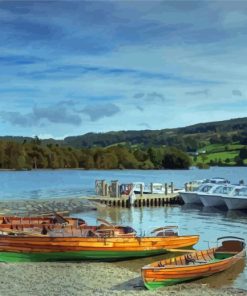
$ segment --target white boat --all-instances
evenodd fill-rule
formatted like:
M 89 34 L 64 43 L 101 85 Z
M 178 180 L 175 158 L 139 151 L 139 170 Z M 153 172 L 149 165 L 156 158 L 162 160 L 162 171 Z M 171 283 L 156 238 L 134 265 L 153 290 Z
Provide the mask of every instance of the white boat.
M 228 209 L 231 210 L 238 210 L 247 209 L 247 187 L 245 186 L 236 186 L 236 187 L 232 193 L 231 195 L 222 196 L 223 199 L 226 204 Z
M 190 188 L 192 188 L 192 191 L 181 190 L 179 193 L 180 196 L 183 200 L 185 204 L 202 204 L 202 202 L 199 197 L 198 194 L 207 192 L 216 184 L 225 184 L 229 183 L 229 181 L 223 178 L 217 178 L 219 177 L 215 178 L 207 179 L 193 181 L 189 183 Z
M 147 186 L 143 183 L 145 182 L 133 182 L 133 190 L 135 194 L 140 194 L 142 189 L 144 195 L 145 194 L 164 194 L 166 193 L 166 189 L 164 184 L 160 183 L 151 183 L 150 186 Z M 170 186 L 168 186 L 167 189 L 167 193 L 171 193 L 172 190 Z M 173 189 L 173 193 L 176 193 L 180 191 L 177 189 Z M 152 189 L 151 187 L 152 185 Z
M 236 186 L 232 185 L 219 185 L 215 184 L 208 192 L 204 192 L 198 193 L 198 197 L 199 197 L 202 203 L 205 207 L 218 207 L 225 206 L 225 203 L 222 197 L 223 196 L 231 194 L 234 190 Z
M 179 193 L 185 204 L 202 204 L 202 203 L 198 195 L 199 194 L 202 192 L 208 192 L 214 185 L 215 184 L 206 183 L 199 186 L 199 188 L 195 191 L 184 191 Z

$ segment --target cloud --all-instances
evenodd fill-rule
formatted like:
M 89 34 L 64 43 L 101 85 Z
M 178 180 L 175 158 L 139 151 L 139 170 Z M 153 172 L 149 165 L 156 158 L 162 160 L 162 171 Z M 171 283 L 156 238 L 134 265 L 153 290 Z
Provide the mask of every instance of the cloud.
M 143 93 L 136 93 L 136 95 L 135 93 L 133 97 L 136 99 L 142 98 L 146 95 Z
M 20 112 L 14 112 L 2 111 L 1 113 L 0 111 L 0 116 L 3 122 L 8 122 L 13 125 L 16 125 L 24 127 L 29 127 L 29 126 L 33 124 L 31 124 L 30 117 L 33 115 L 31 114 L 22 115 Z
M 149 93 L 146 95 L 146 99 L 149 100 L 153 101 L 151 100 L 158 100 L 156 99 L 163 101 L 165 101 L 166 100 L 164 95 L 160 93 L 156 92 L 151 92 L 153 93 Z
M 136 99 L 141 99 L 147 101 L 152 101 L 159 100 L 163 102 L 166 100 L 165 96 L 163 94 L 156 91 L 152 92 L 144 93 L 137 93 L 132 96 Z
M 209 94 L 209 90 L 208 89 L 204 89 L 204 90 L 193 91 L 189 91 L 184 94 L 194 96 L 200 95 L 203 95 L 208 96 Z
M 91 120 L 92 121 L 96 121 L 102 118 L 107 117 L 111 117 L 120 112 L 120 108 L 114 104 L 110 103 L 106 104 L 98 105 L 88 105 L 83 109 L 78 112 L 83 113 L 87 115 Z
M 4 121 L 2 122 L 7 122 L 14 125 L 25 127 L 38 126 L 47 126 L 47 122 L 55 124 L 64 124 L 77 125 L 81 124 L 81 117 L 77 114 L 70 110 L 69 105 L 69 101 L 66 102 L 62 101 L 60 105 L 60 103 L 47 107 L 43 107 L 33 106 L 32 112 L 24 114 L 17 112 L 4 111 L 0 112 L 0 118 Z
M 79 125 L 81 122 L 81 117 L 77 115 L 72 112 L 69 107 L 65 107 L 63 103 L 62 105 L 59 104 L 56 105 L 51 107 L 40 108 L 42 107 L 34 107 L 33 110 L 33 117 L 39 122 L 45 119 L 49 122 L 54 123 L 59 123 L 75 125 Z
M 232 90 L 232 94 L 235 96 L 242 96 L 242 92 L 239 90 Z

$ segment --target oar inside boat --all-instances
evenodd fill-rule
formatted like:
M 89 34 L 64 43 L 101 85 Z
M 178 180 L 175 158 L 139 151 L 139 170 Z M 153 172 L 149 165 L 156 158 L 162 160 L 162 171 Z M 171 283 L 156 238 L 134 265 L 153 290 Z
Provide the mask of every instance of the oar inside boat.
M 159 237 L 160 236 L 178 236 L 178 226 L 174 225 L 172 226 L 166 226 L 157 228 L 151 231 L 151 234 L 155 234 L 154 235 Z

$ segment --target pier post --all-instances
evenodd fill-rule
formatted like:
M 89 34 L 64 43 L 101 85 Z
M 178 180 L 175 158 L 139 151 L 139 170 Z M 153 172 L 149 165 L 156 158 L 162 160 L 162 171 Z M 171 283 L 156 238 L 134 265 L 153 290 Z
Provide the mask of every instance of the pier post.
M 120 193 L 119 188 L 119 184 L 118 180 L 113 180 L 115 181 L 111 181 L 112 192 L 111 197 L 119 197 L 119 191 Z
M 143 184 L 140 184 L 140 196 L 142 197 L 143 196 L 143 192 L 144 188 L 143 189 Z
M 105 189 L 106 184 L 107 185 L 105 180 L 102 180 L 101 186 L 102 188 L 102 195 L 105 196 L 106 196 Z
M 166 182 L 165 184 L 165 195 L 169 194 L 168 193 L 168 186 Z

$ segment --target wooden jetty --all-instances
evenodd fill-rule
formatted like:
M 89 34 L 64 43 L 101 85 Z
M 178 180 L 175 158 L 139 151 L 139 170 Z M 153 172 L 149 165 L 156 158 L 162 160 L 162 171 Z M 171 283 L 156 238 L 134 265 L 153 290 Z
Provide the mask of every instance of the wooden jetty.
M 175 192 L 173 182 L 169 186 L 166 182 L 164 185 L 164 193 L 156 193 L 152 191 L 153 183 L 150 184 L 151 192 L 152 193 L 144 194 L 143 187 L 144 186 L 140 186 L 140 193 L 138 194 L 135 193 L 133 198 L 133 184 L 119 184 L 118 180 L 111 181 L 111 185 L 108 185 L 105 180 L 96 180 L 95 187 L 95 191 L 98 196 L 93 198 L 88 198 L 89 200 L 98 202 L 106 205 L 112 207 L 122 207 L 126 208 L 133 207 L 141 207 L 145 206 L 149 207 L 158 206 L 162 206 L 176 204 L 183 204 L 182 200 L 179 196 L 178 192 Z M 125 190 L 121 192 L 121 187 L 124 186 Z
M 136 197 L 132 204 L 130 203 L 130 199 L 126 196 L 116 197 L 104 196 L 93 198 L 89 198 L 89 200 L 95 201 L 108 206 L 113 207 L 119 207 L 128 208 L 132 206 L 135 207 L 141 207 L 145 206 L 150 207 L 156 206 L 157 207 L 161 206 L 178 204 L 182 204 L 183 202 L 180 197 L 176 194 L 160 195 L 155 194 L 151 195 L 145 196 L 136 195 Z

